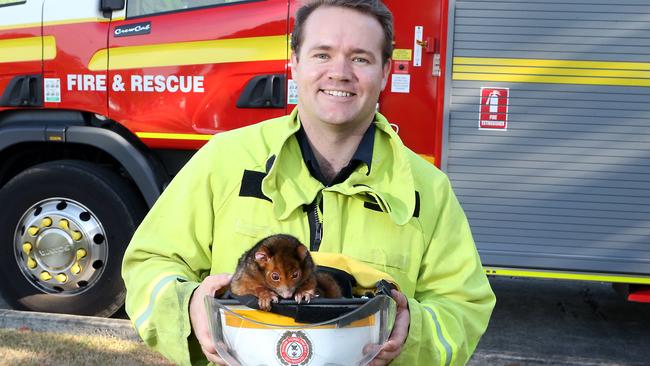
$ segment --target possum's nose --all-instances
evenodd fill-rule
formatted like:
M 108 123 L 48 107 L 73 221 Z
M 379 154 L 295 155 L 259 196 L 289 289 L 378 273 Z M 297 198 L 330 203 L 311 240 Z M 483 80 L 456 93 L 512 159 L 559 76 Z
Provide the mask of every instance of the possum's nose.
M 288 299 L 293 297 L 294 290 L 293 292 L 293 290 L 284 288 L 285 289 L 279 289 L 279 295 L 283 298 Z

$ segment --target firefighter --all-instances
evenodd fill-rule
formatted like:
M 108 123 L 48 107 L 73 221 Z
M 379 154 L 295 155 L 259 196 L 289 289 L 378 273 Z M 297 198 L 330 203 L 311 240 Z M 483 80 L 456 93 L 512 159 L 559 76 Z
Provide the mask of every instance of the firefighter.
M 144 341 L 177 364 L 225 363 L 216 353 L 209 332 L 203 298 L 227 286 L 239 256 L 261 238 L 274 233 L 288 233 L 301 239 L 313 250 L 338 253 L 353 257 L 391 275 L 401 288 L 392 294 L 397 304 L 397 315 L 391 336 L 371 365 L 439 365 L 463 364 L 469 359 L 488 323 L 496 299 L 483 271 L 467 220 L 444 174 L 406 147 L 383 116 L 376 112 L 376 103 L 390 72 L 392 45 L 392 15 L 379 0 L 320 0 L 310 1 L 297 11 L 292 39 L 292 76 L 298 85 L 299 103 L 290 115 L 217 135 L 200 150 L 173 180 L 137 230 L 124 257 L 123 274 L 127 289 L 126 309 Z

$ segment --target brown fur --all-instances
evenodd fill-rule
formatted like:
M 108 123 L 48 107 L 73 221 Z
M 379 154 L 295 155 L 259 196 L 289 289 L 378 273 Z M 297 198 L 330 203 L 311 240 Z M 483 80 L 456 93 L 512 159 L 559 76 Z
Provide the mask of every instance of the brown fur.
M 230 286 L 233 294 L 238 295 L 253 295 L 257 297 L 260 309 L 269 311 L 273 302 L 278 302 L 279 298 L 294 298 L 299 304 L 302 300 L 309 302 L 318 293 L 327 298 L 341 297 L 341 291 L 338 285 L 332 277 L 323 273 L 316 273 L 316 267 L 307 248 L 294 237 L 289 235 L 279 234 L 270 236 L 262 240 L 241 256 Z

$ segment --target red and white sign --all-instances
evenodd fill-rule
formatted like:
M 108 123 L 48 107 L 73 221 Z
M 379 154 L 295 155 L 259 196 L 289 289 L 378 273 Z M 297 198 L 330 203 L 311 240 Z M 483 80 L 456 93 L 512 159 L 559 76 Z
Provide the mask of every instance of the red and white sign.
M 393 61 L 393 73 L 398 74 L 408 74 L 409 72 L 409 61 Z
M 507 122 L 509 98 L 509 88 L 503 88 L 481 87 L 481 97 L 480 112 L 479 125 L 479 129 L 507 130 Z

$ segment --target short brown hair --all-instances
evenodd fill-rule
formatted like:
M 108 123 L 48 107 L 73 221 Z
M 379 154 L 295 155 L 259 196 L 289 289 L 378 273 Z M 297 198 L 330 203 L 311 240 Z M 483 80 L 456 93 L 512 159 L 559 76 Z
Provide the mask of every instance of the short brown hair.
M 304 38 L 303 34 L 304 24 L 313 11 L 322 6 L 338 7 L 342 7 L 358 11 L 364 14 L 367 14 L 375 18 L 380 24 L 384 32 L 384 40 L 382 48 L 382 59 L 384 64 L 392 56 L 393 46 L 393 16 L 389 9 L 383 4 L 381 0 L 306 0 L 304 4 L 296 11 L 294 29 L 291 38 L 291 47 L 297 58 Z

